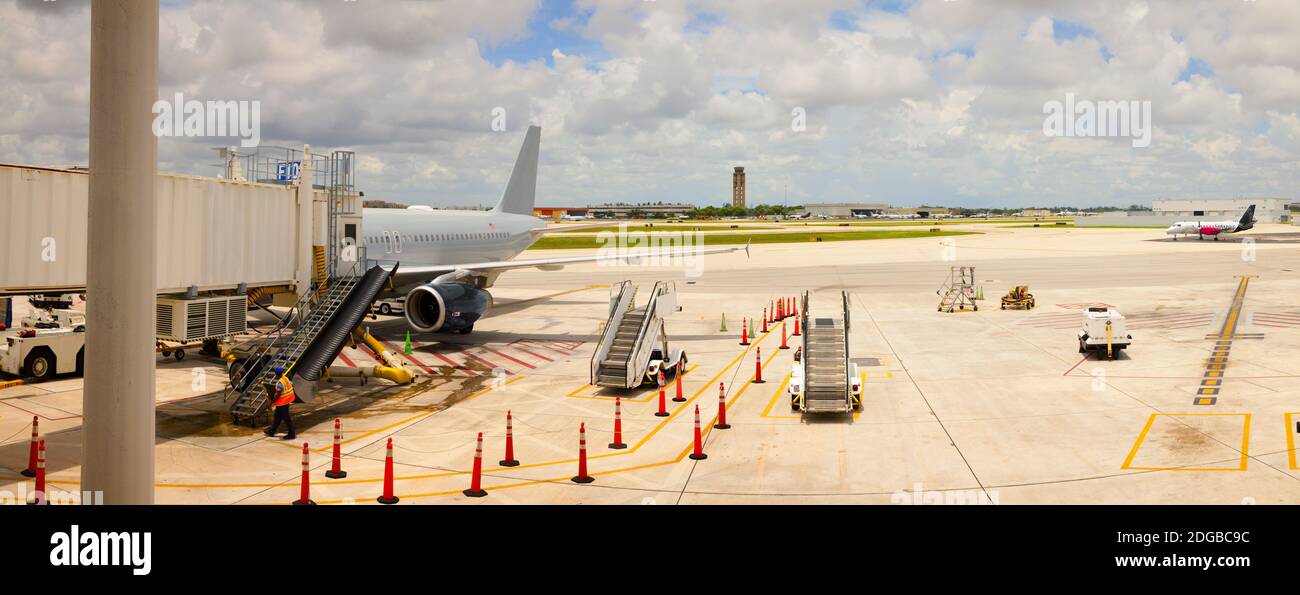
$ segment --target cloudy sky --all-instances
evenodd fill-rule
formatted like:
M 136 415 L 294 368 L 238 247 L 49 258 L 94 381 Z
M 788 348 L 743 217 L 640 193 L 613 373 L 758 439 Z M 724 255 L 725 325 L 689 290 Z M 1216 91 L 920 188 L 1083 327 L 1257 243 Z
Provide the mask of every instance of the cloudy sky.
M 858 201 L 961 206 L 1124 205 L 1177 196 L 1300 196 L 1300 3 L 1293 0 L 1097 0 L 1070 2 L 1022 0 L 356 0 L 163 0 L 160 97 L 260 101 L 262 144 L 353 149 L 360 158 L 359 184 L 369 197 L 436 206 L 495 203 L 528 123 L 543 126 L 539 204 L 570 207 L 608 201 L 677 201 L 721 205 L 729 200 L 731 166 L 747 166 L 751 203 Z M 89 1 L 0 0 L 0 162 L 45 165 L 83 164 L 87 161 Z M 1044 106 L 1069 94 L 1081 99 L 1150 102 L 1154 129 L 1149 147 L 1135 148 L 1129 138 L 1061 138 L 1044 134 Z M 217 176 L 215 147 L 231 139 L 164 138 L 160 144 L 160 170 Z M 492 130 L 495 108 L 505 109 L 506 131 Z

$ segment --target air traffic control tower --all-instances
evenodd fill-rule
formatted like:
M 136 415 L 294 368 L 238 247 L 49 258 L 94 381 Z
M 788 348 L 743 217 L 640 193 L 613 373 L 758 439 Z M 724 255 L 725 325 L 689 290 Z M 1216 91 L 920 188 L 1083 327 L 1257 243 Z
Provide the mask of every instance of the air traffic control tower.
M 733 199 L 732 206 L 739 208 L 746 208 L 746 184 L 744 167 L 738 166 L 734 168 L 733 179 Z

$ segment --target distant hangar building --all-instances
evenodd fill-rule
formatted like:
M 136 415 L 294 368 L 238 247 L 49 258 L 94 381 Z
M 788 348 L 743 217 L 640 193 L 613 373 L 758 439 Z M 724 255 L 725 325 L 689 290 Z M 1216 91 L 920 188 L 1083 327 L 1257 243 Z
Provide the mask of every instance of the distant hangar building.
M 825 204 L 805 204 L 803 212 L 812 217 L 849 218 L 856 216 L 868 216 L 880 214 L 889 210 L 889 204 L 847 203 L 827 203 Z
M 1154 199 L 1152 205 L 1153 215 L 1175 217 L 1182 220 L 1223 220 L 1237 218 L 1252 204 L 1256 206 L 1255 217 L 1259 223 L 1281 223 L 1290 222 L 1290 215 L 1287 206 L 1293 201 L 1283 198 L 1229 198 L 1225 199 Z
M 1114 212 L 1075 220 L 1075 225 L 1081 227 L 1116 226 L 1167 226 L 1179 221 L 1220 221 L 1238 219 L 1249 205 L 1256 205 L 1255 218 L 1258 223 L 1291 223 L 1293 218 L 1288 208 L 1292 201 L 1284 198 L 1231 198 L 1227 199 L 1154 199 L 1151 210 Z

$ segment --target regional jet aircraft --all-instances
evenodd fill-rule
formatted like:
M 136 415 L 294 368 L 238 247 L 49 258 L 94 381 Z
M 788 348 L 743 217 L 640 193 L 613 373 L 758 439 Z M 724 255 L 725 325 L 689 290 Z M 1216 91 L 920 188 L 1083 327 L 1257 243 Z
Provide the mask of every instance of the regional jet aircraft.
M 387 264 L 398 264 L 394 282 L 396 292 L 406 292 L 404 313 L 413 330 L 429 333 L 471 333 L 475 323 L 489 312 L 493 300 L 488 290 L 503 271 L 522 268 L 558 270 L 568 264 L 601 261 L 636 261 L 640 259 L 691 259 L 707 254 L 746 250 L 749 246 L 705 249 L 699 246 L 663 251 L 625 250 L 603 255 L 511 260 L 534 244 L 546 231 L 544 222 L 533 215 L 541 129 L 533 125 L 527 132 L 501 201 L 490 211 L 455 211 L 416 206 L 405 209 L 363 209 L 364 242 L 368 259 Z
M 1228 234 L 1251 229 L 1256 221 L 1254 217 L 1255 205 L 1250 205 L 1245 211 L 1240 219 L 1235 221 L 1231 220 L 1214 222 L 1192 221 L 1182 221 L 1174 223 L 1166 230 L 1166 234 L 1172 235 L 1175 242 L 1179 235 L 1198 235 L 1198 239 L 1202 239 L 1206 236 L 1212 236 L 1217 242 L 1219 234 Z

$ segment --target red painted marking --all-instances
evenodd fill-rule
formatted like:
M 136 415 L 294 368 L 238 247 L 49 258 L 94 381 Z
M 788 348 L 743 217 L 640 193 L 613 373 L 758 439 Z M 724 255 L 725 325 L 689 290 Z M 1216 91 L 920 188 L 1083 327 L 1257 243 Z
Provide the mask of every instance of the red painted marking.
M 1081 359 L 1064 373 L 1063 372 L 1062 376 L 1066 376 L 1073 371 L 1085 361 L 1087 362 L 1088 356 L 1086 355 Z
M 534 353 L 512 343 L 511 346 L 515 349 L 533 356 L 546 361 L 547 362 L 551 362 L 555 361 L 551 359 L 536 353 Z
M 469 369 L 462 364 L 455 361 L 438 352 L 432 344 L 426 346 L 431 347 L 426 351 L 447 364 L 463 372 L 472 377 L 481 375 L 477 372 Z
M 461 352 L 468 357 L 478 361 L 486 365 L 494 370 L 499 368 L 503 370 L 509 375 L 513 375 L 514 373 L 504 367 L 482 357 L 476 355 L 466 350 Z
M 538 345 L 568 356 L 572 355 L 571 350 L 566 350 L 549 344 L 545 342 L 528 339 L 524 339 L 531 345 Z
M 528 363 L 496 350 L 481 345 L 480 348 L 490 352 L 531 369 L 535 369 L 536 367 Z
M 347 356 L 344 352 L 340 351 L 339 358 L 348 366 L 353 368 L 357 367 L 355 363 L 349 358 Z

